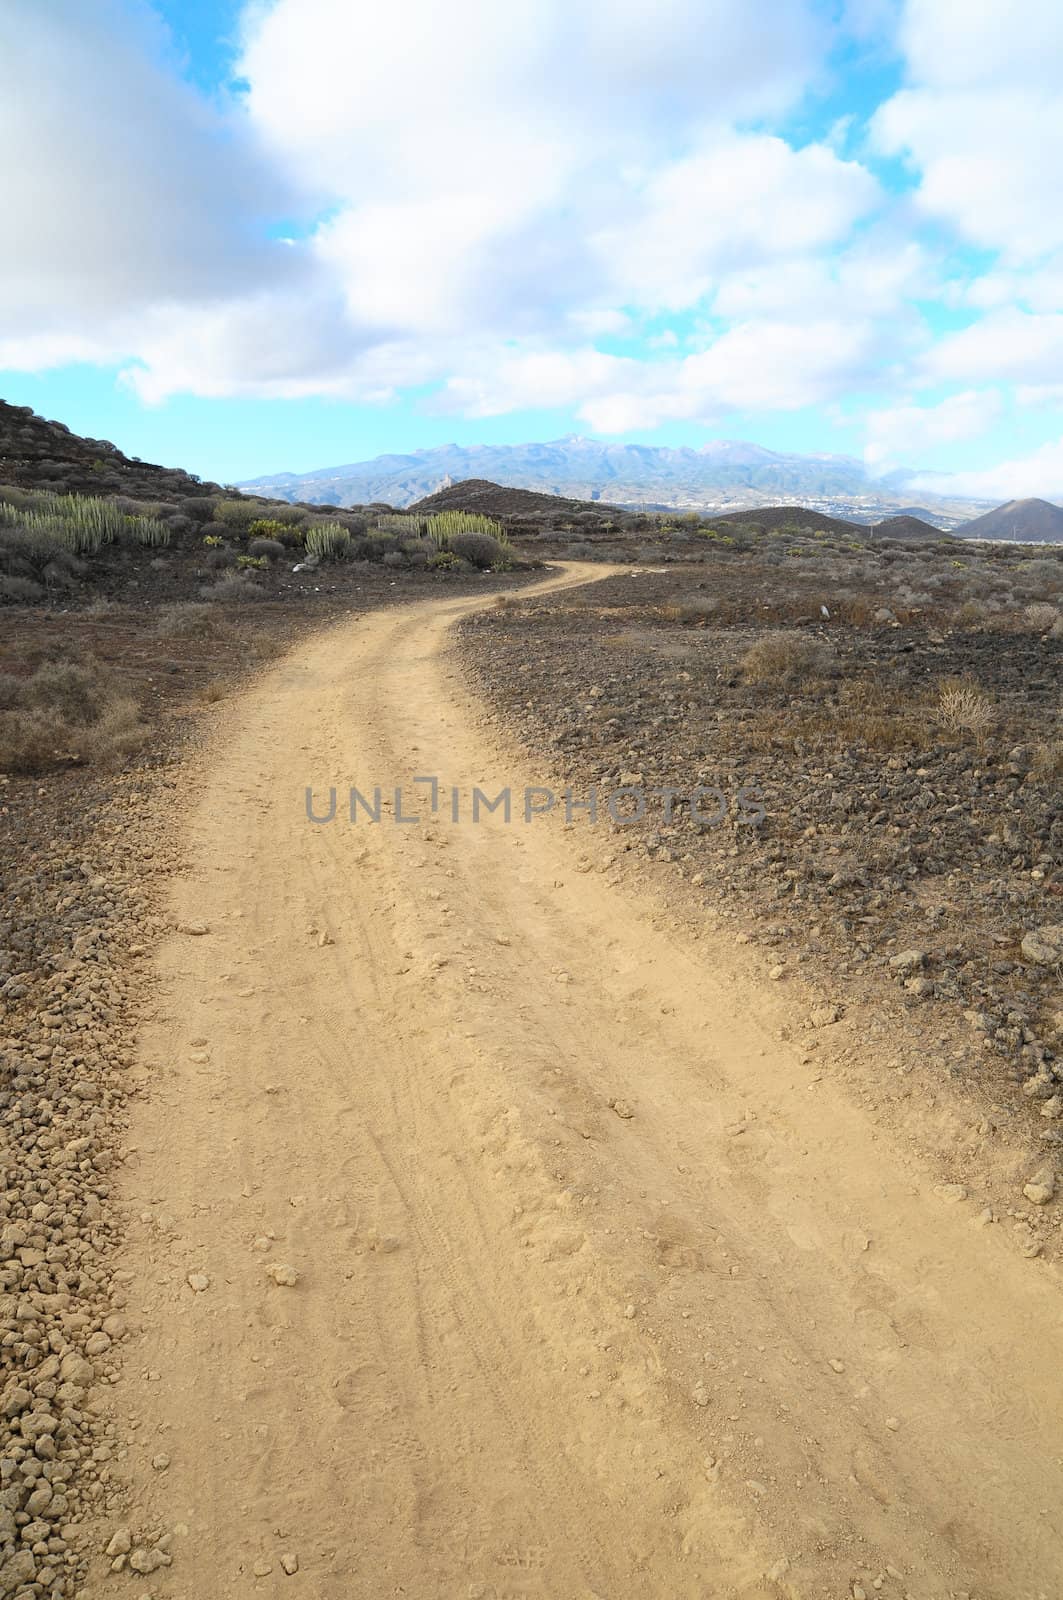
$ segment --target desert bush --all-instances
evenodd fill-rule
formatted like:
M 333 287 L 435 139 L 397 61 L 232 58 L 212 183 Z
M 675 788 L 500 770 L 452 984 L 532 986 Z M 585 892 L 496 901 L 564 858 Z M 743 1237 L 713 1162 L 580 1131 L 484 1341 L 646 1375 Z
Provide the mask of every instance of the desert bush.
M 365 538 L 354 541 L 350 548 L 350 554 L 355 560 L 380 561 L 386 556 L 399 548 L 398 542 L 393 536 L 372 534 Z
M 222 602 L 251 603 L 263 600 L 269 597 L 250 573 L 231 571 L 225 573 L 215 584 L 202 586 L 199 591 L 200 599 L 209 602 Z
M 238 554 L 236 562 L 237 567 L 243 570 L 266 570 L 269 564 L 267 557 L 248 554 Z
M 253 558 L 272 560 L 283 558 L 286 554 L 286 548 L 279 538 L 260 536 L 250 539 L 248 546 L 248 555 Z
M 21 704 L 31 709 L 56 713 L 64 722 L 87 725 L 99 719 L 107 698 L 107 683 L 99 670 L 74 663 L 61 661 L 43 663 L 26 683 Z
M 456 533 L 449 536 L 449 547 L 459 558 L 467 561 L 479 569 L 500 569 L 511 564 L 511 555 L 495 537 L 487 533 L 469 531 Z
M 179 602 L 161 608 L 156 619 L 156 632 L 163 637 L 181 639 L 199 639 L 216 638 L 227 635 L 231 631 L 210 604 L 193 602 Z
M 63 760 L 71 759 L 104 763 L 136 750 L 148 732 L 140 722 L 135 701 L 122 692 L 115 679 L 95 662 L 81 663 L 62 661 L 45 663 L 28 678 L 16 680 L 9 674 L 0 690 L 0 770 L 12 773 L 41 772 Z
M 237 552 L 230 547 L 223 545 L 209 549 L 204 559 L 205 566 L 210 570 L 219 571 L 235 567 L 237 559 Z
M 42 585 L 28 577 L 16 574 L 0 574 L 0 602 L 18 605 L 32 604 L 43 597 L 46 592 Z
M 250 522 L 246 530 L 249 541 L 264 540 L 278 543 L 291 534 L 287 524 L 275 518 L 264 518 L 260 517 Z
M 460 558 L 448 549 L 437 549 L 429 559 L 428 565 L 431 569 L 446 570 L 458 569 L 461 565 Z
M 957 611 L 955 621 L 958 626 L 966 628 L 976 628 L 987 620 L 990 614 L 988 606 L 981 600 L 972 598 L 964 601 Z
M 820 639 L 785 630 L 763 635 L 742 657 L 741 668 L 744 678 L 750 683 L 791 682 L 826 675 L 835 660 L 832 649 Z
M 32 509 L 36 498 L 32 491 L 15 486 L 0 485 L 0 502 L 15 509 Z
M 349 554 L 351 543 L 351 536 L 348 530 L 339 523 L 329 522 L 312 525 L 307 529 L 305 547 L 308 554 L 315 556 L 320 560 L 336 560 L 345 558 Z
M 1044 742 L 1037 746 L 1034 753 L 1034 771 L 1040 777 L 1050 781 L 1063 780 L 1063 738 L 1056 738 Z
M 356 538 L 364 536 L 369 527 L 369 519 L 359 512 L 341 511 L 336 512 L 330 519 L 345 527 L 352 536 Z
M 256 520 L 262 520 L 263 510 L 260 502 L 239 498 L 227 498 L 214 503 L 213 520 L 233 532 L 246 532 Z
M 941 685 L 937 705 L 937 717 L 942 726 L 951 731 L 982 733 L 995 722 L 997 714 L 992 701 L 975 684 L 960 680 L 950 680 Z
M 216 502 L 214 497 L 204 495 L 187 497 L 181 503 L 181 511 L 193 521 L 200 524 L 208 523 L 213 519 Z
M 1048 632 L 1059 619 L 1060 614 L 1056 607 L 1050 603 L 1038 602 L 1027 605 L 1023 614 L 1023 619 L 1027 627 L 1038 633 Z
M 405 556 L 401 550 L 394 550 L 386 553 L 382 559 L 382 563 L 385 567 L 392 568 L 399 568 L 403 567 L 407 564 Z
M 690 597 L 673 605 L 662 607 L 662 616 L 667 620 L 686 625 L 706 622 L 719 608 L 719 601 L 711 597 Z
M 426 567 L 432 554 L 432 547 L 426 539 L 405 542 L 402 547 L 403 554 L 408 564 L 415 567 Z

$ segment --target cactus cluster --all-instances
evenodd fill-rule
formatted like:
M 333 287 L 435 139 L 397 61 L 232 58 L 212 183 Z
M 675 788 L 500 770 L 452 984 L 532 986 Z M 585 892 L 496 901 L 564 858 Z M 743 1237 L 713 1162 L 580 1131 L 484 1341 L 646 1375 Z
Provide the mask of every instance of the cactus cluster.
M 169 543 L 170 529 L 156 517 L 124 514 L 113 502 L 100 498 L 75 494 L 48 494 L 36 496 L 34 505 L 21 507 L 0 501 L 0 525 L 17 526 L 30 532 L 50 539 L 75 554 L 93 554 L 105 546 L 121 539 L 132 540 L 150 547 L 163 547 Z

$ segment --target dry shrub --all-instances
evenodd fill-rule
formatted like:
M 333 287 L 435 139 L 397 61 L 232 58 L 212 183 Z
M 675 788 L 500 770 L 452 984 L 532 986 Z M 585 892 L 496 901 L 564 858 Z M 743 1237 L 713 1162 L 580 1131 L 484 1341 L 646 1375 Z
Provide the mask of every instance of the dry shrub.
M 256 602 L 267 599 L 266 591 L 259 587 L 255 581 L 244 573 L 227 572 L 217 583 L 202 587 L 199 592 L 202 600 L 212 602 Z
M 110 764 L 136 751 L 148 735 L 140 720 L 136 703 L 98 663 L 46 662 L 29 677 L 20 680 L 6 673 L 0 693 L 0 771 L 19 774 L 43 772 L 68 759 L 100 765 Z
M 951 680 L 942 684 L 937 702 L 937 717 L 942 726 L 951 731 L 962 731 L 974 733 L 984 733 L 997 719 L 997 711 L 991 699 L 975 684 L 960 680 Z
M 711 597 L 693 597 L 672 605 L 662 606 L 660 614 L 664 620 L 685 625 L 695 625 L 706 622 L 717 614 L 720 608 L 720 601 Z
M 1063 738 L 1056 738 L 1045 742 L 1036 747 L 1034 755 L 1034 771 L 1042 778 L 1053 781 L 1063 780 Z
M 248 554 L 254 558 L 265 558 L 271 560 L 283 558 L 287 553 L 285 545 L 278 539 L 263 536 L 252 538 L 248 543 Z M 287 531 L 282 528 L 282 532 Z
M 991 613 L 989 608 L 983 601 L 973 598 L 968 598 L 957 610 L 955 620 L 957 626 L 964 628 L 976 628 L 988 620 Z
M 1060 619 L 1060 613 L 1054 605 L 1046 602 L 1038 602 L 1026 606 L 1023 615 L 1023 619 L 1027 627 L 1036 632 L 1040 633 L 1049 632 Z
M 4 575 L 0 573 L 0 601 L 18 605 L 26 605 L 34 603 L 45 595 L 45 589 L 31 578 L 17 574 Z
M 207 639 L 227 637 L 232 633 L 230 627 L 211 605 L 204 602 L 181 602 L 165 606 L 159 612 L 156 624 L 156 632 L 163 637 L 179 639 Z
M 747 683 L 790 683 L 827 674 L 833 665 L 834 655 L 830 647 L 821 640 L 790 631 L 781 630 L 763 636 L 743 655 L 741 669 Z

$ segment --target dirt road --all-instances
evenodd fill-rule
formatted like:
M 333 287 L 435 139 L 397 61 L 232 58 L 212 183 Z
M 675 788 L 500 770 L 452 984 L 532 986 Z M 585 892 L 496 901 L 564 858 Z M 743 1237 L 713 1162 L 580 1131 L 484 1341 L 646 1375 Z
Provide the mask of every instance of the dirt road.
M 757 987 L 740 952 L 708 938 L 690 944 L 591 864 L 586 824 L 423 821 L 347 821 L 346 789 L 404 786 L 409 814 L 419 774 L 468 792 L 543 781 L 490 744 L 459 684 L 451 624 L 478 601 L 445 599 L 361 617 L 299 648 L 224 712 L 188 822 L 191 871 L 173 890 L 177 932 L 160 952 L 161 1003 L 140 1058 L 154 1083 L 139 1112 L 126 1189 L 136 1223 L 130 1320 L 143 1325 L 116 1391 L 116 1415 L 133 1419 L 137 1535 L 174 1529 L 173 1567 L 150 1575 L 152 1597 L 461 1600 L 772 1600 L 826 1596 L 1055 1600 L 1063 1591 L 1060 1294 L 1050 1274 L 933 1187 L 934 1179 L 777 1034 L 786 1001 Z M 321 809 L 337 785 L 337 819 L 317 826 L 304 813 L 307 784 Z M 595 569 L 571 568 L 558 582 L 587 581 Z

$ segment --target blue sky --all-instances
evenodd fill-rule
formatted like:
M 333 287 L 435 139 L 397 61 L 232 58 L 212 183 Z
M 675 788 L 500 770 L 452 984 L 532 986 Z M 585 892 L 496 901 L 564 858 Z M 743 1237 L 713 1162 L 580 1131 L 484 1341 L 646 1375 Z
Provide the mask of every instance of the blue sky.
M 0 124 L 10 159 L 0 179 L 9 242 L 0 255 L 0 394 L 138 454 L 228 482 L 280 469 L 301 470 L 447 442 L 518 442 L 575 432 L 619 440 L 697 445 L 715 437 L 750 438 L 775 449 L 862 455 L 875 472 L 905 465 L 965 494 L 1063 494 L 1063 121 L 1056 87 L 1063 62 L 1063 13 L 1055 0 L 1024 0 L 1022 28 L 999 0 L 597 0 L 394 0 L 386 9 L 351 0 L 51 0 L 16 0 L 0 71 Z

